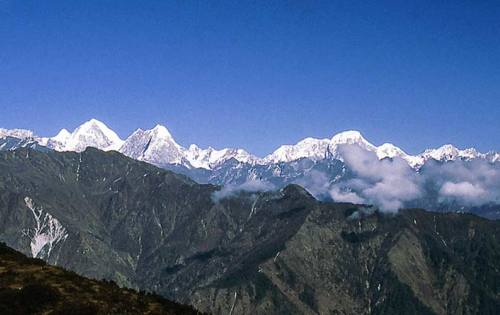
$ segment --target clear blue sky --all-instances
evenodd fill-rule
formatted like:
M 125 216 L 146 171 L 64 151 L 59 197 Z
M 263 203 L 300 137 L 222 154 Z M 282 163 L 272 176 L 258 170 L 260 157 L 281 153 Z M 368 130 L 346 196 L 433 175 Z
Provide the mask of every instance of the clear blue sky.
M 103 121 L 124 137 L 138 127 L 149 128 L 158 123 L 165 124 L 181 144 L 243 147 L 259 155 L 267 154 L 281 144 L 295 142 L 307 136 L 330 137 L 336 132 L 348 129 L 358 129 L 375 145 L 389 140 L 411 153 L 449 142 L 464 147 L 473 145 L 484 151 L 500 148 L 500 1 L 161 1 L 62 1 L 0 0 L 0 127 L 28 127 L 43 135 L 52 135 L 64 127 L 72 129 L 85 120 L 94 117 Z

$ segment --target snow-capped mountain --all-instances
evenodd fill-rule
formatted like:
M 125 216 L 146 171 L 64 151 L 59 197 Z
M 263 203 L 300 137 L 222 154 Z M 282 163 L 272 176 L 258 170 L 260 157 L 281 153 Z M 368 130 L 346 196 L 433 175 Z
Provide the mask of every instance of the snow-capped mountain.
M 13 129 L 9 130 L 9 129 L 0 128 L 0 138 L 8 137 L 19 138 L 17 139 L 35 138 L 34 134 L 31 130 L 19 129 Z
M 469 160 L 479 158 L 486 158 L 486 154 L 479 153 L 476 149 L 472 148 L 461 150 L 457 148 L 450 144 L 446 144 L 436 149 L 429 149 L 424 151 L 420 156 L 426 161 L 431 158 L 438 161 L 450 161 L 458 159 L 462 159 Z
M 137 129 L 132 135 L 127 138 L 119 150 L 122 153 L 132 158 L 161 166 L 168 164 L 184 164 L 185 162 L 184 149 L 178 144 L 175 141 L 165 126 L 158 125 L 150 130 Z
M 294 145 L 284 145 L 262 160 L 268 163 L 291 162 L 303 158 L 307 158 L 315 161 L 330 157 L 343 161 L 342 153 L 338 149 L 344 145 L 356 145 L 365 150 L 376 153 L 379 159 L 399 157 L 407 161 L 410 166 L 415 167 L 419 166 L 425 161 L 422 157 L 409 155 L 401 149 L 390 143 L 385 143 L 378 147 L 374 145 L 365 139 L 360 132 L 351 130 L 336 134 L 330 139 L 323 139 L 307 138 Z
M 269 163 L 288 162 L 300 159 L 301 158 L 309 158 L 313 160 L 318 160 L 326 158 L 326 156 L 330 142 L 328 139 L 324 139 L 306 138 L 294 145 L 284 145 L 280 147 L 275 151 L 263 159 L 264 163 Z
M 185 157 L 193 167 L 198 168 L 211 169 L 233 158 L 240 162 L 252 164 L 258 163 L 262 160 L 242 149 L 236 149 L 226 148 L 221 150 L 217 150 L 211 147 L 206 149 L 202 149 L 193 143 L 189 148 L 184 150 Z
M 166 127 L 159 125 L 150 130 L 146 130 L 138 129 L 127 139 L 118 151 L 132 158 L 160 166 L 164 166 L 170 164 L 181 165 L 190 168 L 199 168 L 210 169 L 232 158 L 244 163 L 253 163 L 259 159 L 242 149 L 227 149 L 217 150 L 213 148 L 202 149 L 193 144 L 186 149 L 176 142 Z
M 294 145 L 283 145 L 262 160 L 268 163 L 289 162 L 303 158 L 307 158 L 313 160 L 319 160 L 330 157 L 342 160 L 342 156 L 338 149 L 343 145 L 356 145 L 368 151 L 376 151 L 377 148 L 363 137 L 360 132 L 351 130 L 339 133 L 335 135 L 330 139 L 305 138 Z
M 453 146 L 448 144 L 436 149 L 427 149 L 423 153 L 416 155 L 410 155 L 398 147 L 390 143 L 385 143 L 379 146 L 375 146 L 364 138 L 360 132 L 351 130 L 339 133 L 333 136 L 330 140 L 326 139 L 307 138 L 300 141 L 294 145 L 283 145 L 262 160 L 265 164 L 283 162 L 291 162 L 303 158 L 307 158 L 316 161 L 329 157 L 343 161 L 342 153 L 338 149 L 343 145 L 356 145 L 367 151 L 376 153 L 379 159 L 390 158 L 400 158 L 406 161 L 412 168 L 417 169 L 431 159 L 438 161 L 451 161 L 459 159 L 466 160 L 470 160 L 478 158 L 485 159 L 491 162 L 495 162 L 500 160 L 500 154 L 495 152 L 491 152 L 487 154 L 480 153 L 476 149 L 472 148 L 461 150 Z
M 41 138 L 40 142 L 41 144 L 58 151 L 73 151 L 80 152 L 84 150 L 88 147 L 94 147 L 106 151 L 113 150 L 117 150 L 122 146 L 123 142 L 115 132 L 110 129 L 103 123 L 95 119 L 91 119 L 77 128 L 71 133 L 64 129 L 61 130 L 56 136 L 49 138 Z

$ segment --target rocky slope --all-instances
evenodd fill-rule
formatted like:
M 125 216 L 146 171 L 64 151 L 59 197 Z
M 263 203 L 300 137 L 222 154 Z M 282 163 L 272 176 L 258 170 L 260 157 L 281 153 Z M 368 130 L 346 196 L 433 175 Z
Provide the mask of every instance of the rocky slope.
M 5 315 L 40 314 L 126 314 L 163 314 L 167 315 L 180 314 L 200 314 L 191 308 L 168 301 L 156 295 L 137 292 L 129 289 L 122 289 L 112 282 L 87 279 L 64 269 L 48 265 L 43 260 L 28 258 L 20 253 L 0 243 L 0 313 Z
M 188 178 L 126 157 L 118 153 L 88 149 L 80 153 L 41 152 L 25 148 L 0 153 L 0 240 L 30 256 L 35 256 L 90 277 L 112 279 L 122 285 L 154 291 L 168 298 L 193 305 L 200 310 L 220 314 L 494 314 L 500 309 L 500 267 L 499 222 L 463 214 L 440 214 L 418 210 L 405 210 L 393 215 L 382 214 L 374 208 L 350 204 L 320 203 L 300 186 L 292 185 L 275 191 L 265 192 L 266 187 L 243 185 L 223 188 L 211 185 L 200 185 Z

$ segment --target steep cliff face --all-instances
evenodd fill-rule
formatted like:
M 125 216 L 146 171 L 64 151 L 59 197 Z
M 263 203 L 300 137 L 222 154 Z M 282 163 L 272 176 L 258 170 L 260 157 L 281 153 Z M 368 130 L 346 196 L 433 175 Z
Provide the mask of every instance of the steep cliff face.
M 192 304 L 200 310 L 217 314 L 402 314 L 496 314 L 500 308 L 500 273 L 499 222 L 462 214 L 440 214 L 417 210 L 405 210 L 395 215 L 384 215 L 370 207 L 319 202 L 299 186 L 292 185 L 277 191 L 261 192 L 253 187 L 225 189 L 211 185 L 200 185 L 186 177 L 127 158 L 118 153 L 88 149 L 80 153 L 39 152 L 28 149 L 0 152 L 0 239 L 24 253 L 70 269 L 90 277 L 112 279 L 121 285 L 153 291 L 180 302 Z

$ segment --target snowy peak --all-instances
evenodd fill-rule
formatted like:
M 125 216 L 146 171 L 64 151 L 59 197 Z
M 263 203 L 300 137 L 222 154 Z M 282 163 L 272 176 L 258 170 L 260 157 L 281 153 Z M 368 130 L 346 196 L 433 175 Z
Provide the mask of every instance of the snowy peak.
M 408 156 L 403 150 L 390 143 L 385 143 L 378 147 L 377 148 L 376 152 L 379 159 L 399 157 Z
M 436 160 L 443 161 L 453 160 L 457 158 L 460 152 L 457 148 L 450 144 L 446 144 L 436 149 L 430 149 L 426 150 L 421 154 L 424 158 L 428 159 L 431 158 Z
M 300 159 L 301 158 L 309 158 L 315 160 L 324 159 L 327 151 L 327 148 L 330 142 L 328 139 L 317 139 L 308 137 L 300 141 L 294 145 L 284 145 L 280 147 L 275 151 L 271 154 L 264 158 L 265 162 L 269 163 L 288 162 Z
M 359 145 L 363 147 L 371 148 L 375 147 L 365 139 L 359 131 L 351 130 L 347 131 L 345 131 L 334 135 L 330 141 L 330 145 L 353 144 Z
M 367 151 L 375 153 L 379 159 L 390 158 L 400 158 L 404 160 L 413 168 L 417 169 L 430 159 L 441 161 L 449 161 L 457 159 L 463 159 L 486 158 L 486 155 L 478 152 L 474 149 L 470 149 L 460 150 L 451 145 L 445 145 L 437 149 L 427 150 L 421 154 L 413 156 L 408 154 L 400 148 L 390 143 L 385 143 L 379 146 L 374 145 L 365 139 L 359 131 L 349 130 L 334 135 L 330 140 L 324 139 L 307 138 L 294 145 L 283 145 L 262 160 L 263 162 L 268 163 L 289 162 L 303 158 L 309 158 L 313 160 L 320 160 L 326 157 L 343 160 L 342 154 L 338 147 L 345 145 L 356 145 Z M 497 155 L 490 154 L 488 159 L 493 162 L 500 159 Z
M 351 130 L 336 134 L 330 139 L 326 139 L 306 138 L 294 145 L 284 145 L 280 147 L 274 152 L 263 159 L 267 163 L 288 162 L 300 159 L 301 158 L 308 158 L 314 160 L 319 160 L 330 157 L 342 160 L 341 152 L 339 152 L 339 147 L 343 145 L 356 145 L 368 151 L 377 152 L 378 148 L 366 140 L 359 131 Z M 394 146 L 389 150 L 389 144 L 387 144 L 382 147 L 380 154 L 383 156 L 379 158 L 387 157 L 384 151 L 391 151 L 390 154 L 395 154 L 399 151 L 404 152 L 400 149 Z
M 172 136 L 168 129 L 164 126 L 159 124 L 157 124 L 154 128 L 149 131 L 154 137 L 161 138 L 161 139 L 174 141 Z
M 57 135 L 52 138 L 53 140 L 58 142 L 63 143 L 69 139 L 71 137 L 71 133 L 67 130 L 66 129 L 62 129 Z
M 420 156 L 426 161 L 432 159 L 439 161 L 452 161 L 458 159 L 470 160 L 477 158 L 486 158 L 488 155 L 478 152 L 476 149 L 472 148 L 461 150 L 457 148 L 450 144 L 446 144 L 436 149 L 429 149 L 423 152 Z
M 34 138 L 35 136 L 33 132 L 34 131 L 23 129 L 13 129 L 9 130 L 9 129 L 0 128 L 0 138 L 7 137 L 11 137 L 21 139 Z
M 240 162 L 253 164 L 257 163 L 261 160 L 253 155 L 242 149 L 237 149 L 227 148 L 219 150 L 209 147 L 206 149 L 201 149 L 196 145 L 192 144 L 184 153 L 185 153 L 186 158 L 193 167 L 200 168 L 211 169 L 233 158 Z
M 141 129 L 136 130 L 132 135 L 128 137 L 121 147 L 119 151 L 124 154 L 132 158 L 148 162 L 160 166 L 168 164 L 183 164 L 185 159 L 183 155 L 183 148 L 175 142 L 167 128 L 161 125 L 157 125 L 152 129 L 145 131 Z
M 376 148 L 376 153 L 379 159 L 389 158 L 392 159 L 397 157 L 401 158 L 407 162 L 412 168 L 416 168 L 420 166 L 424 163 L 424 159 L 420 156 L 412 156 L 408 154 L 398 147 L 390 143 L 385 143 L 380 146 Z
M 356 145 L 365 150 L 369 151 L 376 152 L 377 148 L 372 144 L 365 139 L 359 131 L 349 130 L 350 131 L 345 131 L 337 134 L 332 137 L 328 146 L 328 156 L 341 160 L 343 160 L 341 153 L 339 151 L 339 147 L 345 145 Z
M 94 147 L 103 150 L 117 150 L 122 146 L 123 142 L 115 132 L 110 129 L 103 123 L 95 119 L 91 119 L 75 129 L 71 134 L 65 129 L 61 130 L 55 137 L 49 138 L 42 141 L 49 147 L 59 151 L 74 151 L 79 152 L 83 151 L 88 147 Z
M 253 163 L 259 159 L 242 149 L 227 149 L 217 150 L 212 148 L 202 149 L 196 145 L 190 145 L 188 149 L 181 146 L 176 142 L 167 128 L 161 125 L 157 125 L 153 129 L 144 131 L 141 128 L 136 131 L 128 138 L 120 149 L 120 152 L 132 158 L 148 162 L 160 166 L 171 164 L 176 164 L 183 165 L 189 168 L 201 168 L 210 169 L 232 158 L 234 158 L 240 162 Z

